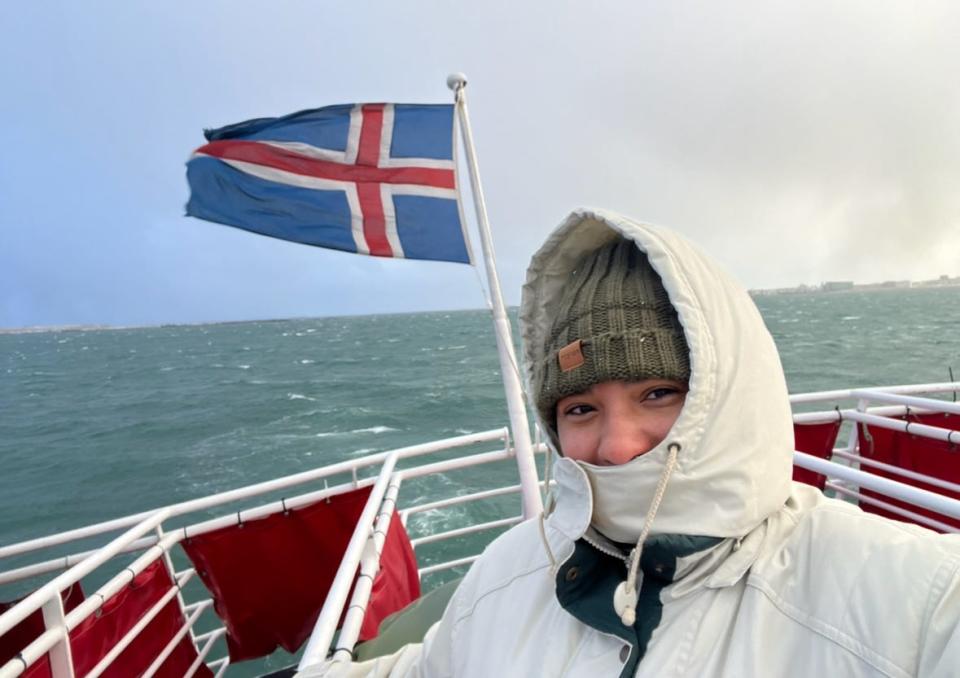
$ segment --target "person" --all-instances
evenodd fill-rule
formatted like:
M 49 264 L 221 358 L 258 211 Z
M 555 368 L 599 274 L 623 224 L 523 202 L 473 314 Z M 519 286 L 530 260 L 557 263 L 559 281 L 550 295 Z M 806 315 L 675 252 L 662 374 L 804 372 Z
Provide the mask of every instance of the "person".
M 783 372 L 773 340 L 747 293 L 716 264 L 681 237 L 601 210 L 575 210 L 532 258 L 520 310 L 527 377 L 538 416 L 558 454 L 556 501 L 541 518 L 518 525 L 491 543 L 461 582 L 441 618 L 420 643 L 368 663 L 312 668 L 301 675 L 404 676 L 424 678 L 512 676 L 833 676 L 946 677 L 960 674 L 960 537 L 883 519 L 792 481 L 792 421 Z

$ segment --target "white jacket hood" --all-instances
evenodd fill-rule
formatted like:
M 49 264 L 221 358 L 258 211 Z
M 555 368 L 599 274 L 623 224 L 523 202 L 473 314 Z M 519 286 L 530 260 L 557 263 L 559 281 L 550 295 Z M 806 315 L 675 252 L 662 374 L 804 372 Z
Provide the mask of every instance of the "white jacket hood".
M 614 501 L 630 502 L 641 517 L 646 513 L 672 443 L 681 446 L 677 461 L 651 532 L 726 537 L 742 537 L 783 506 L 790 492 L 793 446 L 792 420 L 782 366 L 774 343 L 748 293 L 714 262 L 679 235 L 602 210 L 577 209 L 560 225 L 531 260 L 523 290 L 520 319 L 528 384 L 531 367 L 544 358 L 546 336 L 570 272 L 584 255 L 621 235 L 631 240 L 648 256 L 678 314 L 690 351 L 691 379 L 683 410 L 666 439 L 651 451 L 621 466 L 602 469 L 602 473 L 622 474 L 628 486 Z M 560 488 L 554 524 L 574 540 L 586 529 L 595 502 L 585 471 L 574 461 L 561 458 L 556 474 Z

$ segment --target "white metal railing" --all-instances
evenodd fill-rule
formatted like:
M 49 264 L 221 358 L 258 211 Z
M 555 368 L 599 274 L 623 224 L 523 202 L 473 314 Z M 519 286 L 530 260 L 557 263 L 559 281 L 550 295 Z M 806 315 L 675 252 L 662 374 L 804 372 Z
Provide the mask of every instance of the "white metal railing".
M 948 429 L 891 418 L 887 416 L 852 409 L 819 413 L 802 413 L 794 416 L 794 423 L 820 423 L 837 420 L 858 422 L 892 430 L 911 433 L 950 443 L 960 443 L 960 431 Z M 926 412 L 932 411 L 927 408 Z
M 190 580 L 195 571 L 191 570 L 187 574 L 177 579 L 175 585 L 170 588 L 118 642 L 86 675 L 86 678 L 97 678 L 107 669 L 120 654 L 160 612 L 176 595 L 179 590 Z M 209 606 L 210 601 L 205 605 Z
M 202 647 L 198 650 L 198 655 L 188 670 L 187 677 L 191 676 L 197 671 L 204 660 L 211 650 L 215 642 L 226 635 L 226 629 L 222 627 L 218 629 L 196 637 L 195 644 L 204 643 Z M 230 660 L 226 657 L 219 661 L 224 661 L 224 671 Z M 212 669 L 213 663 L 207 666 Z
M 161 651 L 148 668 L 142 675 L 142 678 L 151 678 L 159 669 L 182 639 L 185 637 L 202 612 L 208 607 L 212 605 L 212 601 L 200 606 L 192 612 L 186 622 Z
M 268 504 L 233 515 L 185 527 L 168 534 L 161 540 L 162 544 L 161 551 L 166 552 L 189 534 L 193 536 L 232 524 L 237 520 L 244 519 L 248 520 L 266 516 L 273 513 L 298 507 L 332 495 L 354 490 L 352 483 L 334 488 Z M 509 457 L 508 451 L 489 453 L 481 453 L 446 461 L 411 468 L 403 473 L 412 477 L 434 472 L 466 467 L 502 460 Z M 132 572 L 137 573 L 154 558 L 149 555 L 138 562 L 142 567 L 132 566 Z M 51 566 L 59 565 L 59 560 L 53 560 Z M 108 593 L 101 596 L 102 600 L 113 593 Z M 365 481 L 360 482 L 364 485 L 369 483 Z M 362 614 L 358 621 L 362 622 Z
M 913 480 L 925 483 L 930 486 L 949 491 L 960 493 L 960 485 L 913 471 L 845 452 L 841 450 L 834 450 L 832 456 L 856 463 L 863 467 L 872 468 Z
M 336 631 L 337 622 L 342 616 L 347 596 L 365 551 L 369 554 L 370 531 L 379 507 L 391 482 L 398 487 L 406 479 L 456 470 L 508 459 L 511 455 L 510 449 L 498 452 L 480 453 L 422 465 L 394 472 L 396 458 L 388 457 L 383 464 L 346 549 L 299 664 L 300 669 L 323 660 L 329 649 Z M 344 661 L 353 648 L 363 615 L 370 594 L 365 583 L 361 594 L 351 606 L 341 632 L 340 655 L 338 661 Z M 377 546 L 367 562 L 368 571 L 379 566 L 379 551 L 383 545 L 371 542 Z M 532 491 L 540 493 L 536 485 Z M 351 626 L 345 626 L 348 619 Z M 372 585 L 372 575 L 369 579 Z
M 144 519 L 116 538 L 99 551 L 38 589 L 0 616 L 0 636 L 7 633 L 15 626 L 39 609 L 43 609 L 46 629 L 42 634 L 23 649 L 19 655 L 0 668 L 0 678 L 10 678 L 20 675 L 41 657 L 50 652 L 53 676 L 73 676 L 74 672 L 69 640 L 69 633 L 82 621 L 97 610 L 100 604 L 132 579 L 157 556 L 145 561 L 143 556 L 134 564 L 116 576 L 68 614 L 64 614 L 61 599 L 61 591 L 77 582 L 120 552 L 122 548 L 162 523 L 170 515 L 166 509 L 161 509 Z
M 957 528 L 929 517 L 879 499 L 875 497 L 866 495 L 837 483 L 828 482 L 825 483 L 825 488 L 833 491 L 838 494 L 857 501 L 862 504 L 868 504 L 900 516 L 906 519 L 939 531 L 951 533 L 958 532 Z
M 169 510 L 161 509 L 147 516 L 94 554 L 29 595 L 0 616 L 0 635 L 5 634 L 31 614 L 37 610 L 52 597 L 59 597 L 61 591 L 74 584 L 98 567 L 119 553 L 125 546 L 159 525 L 169 516 Z
M 829 461 L 801 452 L 794 452 L 794 465 L 831 477 L 850 482 L 854 484 L 935 512 L 950 517 L 960 519 L 960 501 L 935 493 Z
M 395 455 L 388 457 L 384 462 L 341 560 L 337 571 L 305 649 L 299 665 L 301 669 L 324 659 L 331 644 L 348 594 L 362 557 L 368 536 L 369 525 L 372 525 L 388 487 L 397 459 Z
M 242 499 L 247 499 L 335 475 L 374 465 L 395 451 L 401 460 L 485 442 L 507 440 L 507 430 L 503 428 L 401 448 L 360 458 L 209 496 L 164 507 L 168 518 L 214 507 Z M 336 494 L 373 484 L 374 479 L 370 478 L 263 505 L 226 516 L 179 528 L 185 536 L 194 536 L 230 525 L 236 520 L 245 521 L 264 517 L 282 510 L 299 507 Z M 135 524 L 154 512 L 144 512 L 40 538 L 0 547 L 0 558 L 24 554 L 102 534 Z M 98 548 L 49 560 L 0 573 L 0 585 L 47 572 L 71 567 L 85 558 L 102 550 Z M 405 471 L 406 477 L 414 477 L 469 466 L 479 462 L 497 461 L 511 457 L 511 451 L 507 449 L 482 455 L 468 455 L 445 462 L 411 468 Z M 121 552 L 138 551 L 158 543 L 156 537 L 147 537 L 126 544 Z
M 399 458 L 408 458 L 495 440 L 506 441 L 508 437 L 507 429 L 503 428 L 479 433 L 465 435 L 432 442 L 369 455 L 355 460 L 350 460 L 208 496 L 171 505 L 165 508 L 171 517 L 208 509 L 331 476 L 382 463 L 391 454 L 396 453 Z M 157 510 L 153 509 L 104 522 L 6 546 L 0 546 L 0 559 L 32 551 L 110 532 L 136 524 Z
M 822 391 L 797 394 L 789 396 L 790 404 L 797 404 L 815 402 L 831 402 L 850 399 L 856 399 L 855 392 L 864 390 L 877 391 L 889 394 L 946 393 L 960 391 L 960 381 L 922 384 L 904 385 L 882 387 L 866 389 L 860 388 Z
M 914 434 L 950 443 L 960 443 L 960 432 L 933 426 L 860 412 L 852 412 L 849 417 L 851 420 L 897 431 Z
M 451 569 L 461 566 L 471 564 L 479 557 L 479 553 L 471 556 L 465 557 L 424 567 L 418 571 L 421 576 L 434 573 L 440 571 Z
M 193 537 L 241 522 L 247 522 L 269 516 L 284 510 L 291 510 L 374 484 L 376 477 L 329 487 L 321 490 L 272 502 L 240 511 L 236 513 L 184 526 L 173 531 L 182 538 Z M 99 548 L 83 552 L 39 562 L 23 567 L 0 572 L 0 585 L 68 567 L 99 551 Z M 407 477 L 415 477 L 475 465 L 504 460 L 509 457 L 508 452 L 493 452 L 469 455 L 458 459 L 456 463 L 440 462 L 436 465 L 413 467 L 404 472 Z M 520 491 L 520 485 L 502 489 L 458 497 L 437 504 L 450 505 L 479 498 Z M 157 543 L 158 537 L 145 537 L 130 543 L 121 552 L 140 551 Z
M 179 538 L 175 536 L 166 537 L 155 547 L 160 553 L 149 552 L 145 553 L 111 579 L 65 616 L 63 628 L 56 631 L 63 631 L 63 636 L 59 637 L 49 628 L 21 653 L 24 669 L 35 662 L 57 642 L 66 642 L 67 634 L 78 626 L 83 620 L 96 613 L 104 602 L 118 593 L 167 550 L 178 542 Z M 3 672 L 9 664 L 0 670 L 0 677 L 6 678 L 7 674 Z M 179 590 L 175 585 L 170 591 L 175 595 Z M 21 670 L 9 675 L 20 675 Z M 137 634 L 133 634 L 129 640 L 133 640 Z M 70 575 L 70 571 L 64 574 Z
M 215 660 L 209 663 L 208 666 L 212 671 L 215 667 L 217 670 L 215 674 L 214 673 L 214 678 L 221 678 L 229 665 L 229 659 L 225 657 L 221 659 Z
M 908 421 L 901 418 L 905 415 L 938 412 L 960 414 L 960 403 L 927 397 L 917 397 L 921 394 L 953 392 L 960 390 L 960 382 L 941 383 L 828 391 L 790 396 L 793 404 L 852 399 L 858 400 L 855 408 L 793 414 L 794 422 L 798 424 L 848 420 L 856 425 L 849 432 L 847 446 L 833 449 L 832 457 L 848 462 L 848 466 L 796 453 L 795 462 L 798 466 L 821 473 L 839 481 L 826 483 L 825 488 L 837 494 L 887 511 L 931 528 L 946 532 L 958 532 L 957 528 L 943 522 L 871 496 L 863 495 L 859 488 L 865 488 L 948 517 L 960 518 L 960 501 L 901 482 L 858 470 L 863 468 L 881 471 L 946 491 L 960 492 L 960 485 L 924 474 L 863 457 L 860 453 L 858 425 L 869 425 L 955 444 L 960 443 L 960 431 Z M 877 407 L 870 403 L 883 403 Z
M 337 641 L 337 646 L 333 657 L 334 661 L 349 661 L 352 657 L 352 652 L 359 635 L 376 576 L 379 571 L 382 552 L 393 516 L 401 481 L 399 474 L 393 473 L 387 491 L 381 505 L 372 532 L 368 535 L 365 552 L 362 557 L 353 593 Z
M 521 491 L 521 485 L 514 485 L 456 496 L 420 504 L 400 510 L 402 521 L 406 524 L 408 517 L 413 514 L 452 506 L 519 492 Z M 539 484 L 541 489 L 545 486 L 542 480 Z M 551 481 L 551 485 L 556 484 Z
M 960 403 L 928 398 L 923 398 L 905 394 L 885 391 L 881 389 L 857 389 L 851 392 L 853 397 L 860 399 L 910 407 L 924 408 L 928 409 L 933 408 L 945 413 L 960 414 Z
M 375 483 L 375 478 L 359 480 L 355 470 L 389 460 L 394 465 L 399 460 L 496 440 L 507 442 L 507 429 L 497 429 L 384 452 L 166 507 L 7 546 L 0 547 L 0 558 L 25 554 L 128 527 L 127 531 L 101 548 L 57 558 L 0 573 L 0 584 L 60 569 L 66 571 L 0 616 L 0 636 L 38 609 L 43 609 L 48 628 L 14 659 L 0 669 L 0 678 L 19 675 L 42 656 L 49 654 L 55 676 L 73 676 L 68 633 L 158 557 L 163 557 L 169 567 L 169 551 L 184 538 L 221 528 L 236 521 L 253 520 L 283 510 L 294 509 L 321 499 Z M 161 524 L 172 517 L 260 495 L 345 472 L 353 472 L 353 482 L 244 510 L 237 513 L 189 525 L 164 535 Z M 69 614 L 64 614 L 59 592 L 118 554 L 147 549 L 147 551 Z M 159 668 L 178 642 L 190 633 L 195 645 L 205 642 L 190 672 L 194 672 L 215 642 L 225 631 L 222 627 L 195 640 L 192 636 L 193 623 L 212 601 L 187 606 L 179 596 L 180 588 L 174 587 L 164 597 L 164 604 L 177 595 L 182 610 L 188 615 L 187 622 L 158 656 L 145 675 L 150 675 Z M 512 450 L 506 447 L 500 451 L 466 455 L 445 461 L 413 467 L 397 475 L 397 488 L 402 477 L 414 477 L 511 458 Z M 146 626 L 163 605 L 153 607 L 93 669 L 92 676 L 99 675 Z M 209 663 L 221 675 L 230 662 L 227 657 Z M 152 529 L 157 530 L 158 536 L 143 536 Z
M 443 541 L 449 539 L 479 532 L 511 526 L 522 522 L 523 518 L 521 515 L 513 517 L 476 524 L 426 536 L 411 540 L 411 544 L 415 548 L 421 545 Z
M 848 415 L 858 412 L 887 417 L 900 417 L 910 412 L 920 414 L 932 411 L 919 408 L 908 408 L 904 406 L 892 405 L 886 406 L 870 407 L 863 409 L 837 407 L 830 410 L 798 413 L 793 415 L 793 423 L 804 424 L 813 424 L 849 420 Z

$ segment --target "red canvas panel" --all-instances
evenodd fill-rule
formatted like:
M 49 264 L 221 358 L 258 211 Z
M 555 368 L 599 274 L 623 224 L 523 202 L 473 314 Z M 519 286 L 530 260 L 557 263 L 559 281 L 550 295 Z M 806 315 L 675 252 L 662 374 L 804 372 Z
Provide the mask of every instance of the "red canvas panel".
M 157 560 L 146 568 L 127 586 L 105 602 L 99 613 L 83 621 L 71 634 L 72 653 L 77 675 L 84 676 L 170 589 L 173 584 L 167 569 L 161 560 Z M 128 647 L 115 659 L 102 675 L 107 678 L 123 678 L 142 674 L 179 630 L 185 621 L 175 597 L 167 604 Z M 182 676 L 198 655 L 187 635 L 178 645 L 161 667 L 156 675 L 165 677 Z M 213 675 L 203 664 L 195 675 L 200 676 Z
M 185 619 L 179 607 L 178 601 L 174 598 L 167 603 L 158 614 L 102 675 L 117 678 L 141 675 L 183 626 Z M 188 634 L 184 635 L 154 675 L 160 678 L 182 678 L 198 656 L 196 649 Z M 202 662 L 193 676 L 213 676 L 212 671 Z
M 832 422 L 812 424 L 794 424 L 795 449 L 802 452 L 827 460 L 831 458 L 840 424 L 840 420 Z M 823 490 L 826 480 L 824 475 L 794 465 L 793 472 L 793 480 L 811 485 Z
M 954 483 L 960 484 L 960 446 L 907 433 L 875 427 L 867 427 L 869 436 L 865 436 L 861 425 L 859 436 L 860 453 L 864 457 Z M 912 414 L 907 421 L 960 431 L 960 416 L 941 413 L 916 415 Z M 960 529 L 960 521 L 863 489 L 863 494 L 932 518 Z M 933 487 L 921 482 L 908 479 L 878 470 L 864 467 L 865 471 L 960 500 L 960 493 Z M 863 510 L 896 520 L 907 521 L 904 517 L 866 503 L 860 502 Z
M 278 647 L 294 653 L 309 636 L 370 491 L 364 488 L 301 508 L 232 526 L 184 540 L 183 546 L 213 597 L 216 609 L 227 629 L 227 641 L 232 662 L 268 655 Z M 416 562 L 401 520 L 395 518 L 388 533 L 384 570 L 378 578 L 380 588 L 374 606 L 376 628 L 380 618 L 395 611 L 420 596 Z
M 401 609 L 420 596 L 420 586 L 417 563 L 414 551 L 401 520 L 395 512 L 388 531 L 381 556 L 381 569 L 375 577 L 370 600 L 359 635 L 359 641 L 365 641 L 375 637 L 378 633 L 380 622 L 389 615 Z
M 38 610 L 29 616 L 0 638 L 0 666 L 4 665 L 41 634 L 44 629 L 42 611 Z M 84 600 L 84 595 L 79 581 L 61 592 L 65 611 L 69 612 Z M 0 602 L 0 614 L 4 613 L 23 599 L 19 599 L 8 602 Z M 42 659 L 34 665 L 48 667 L 46 659 Z M 46 675 L 49 675 L 49 668 L 46 668 Z

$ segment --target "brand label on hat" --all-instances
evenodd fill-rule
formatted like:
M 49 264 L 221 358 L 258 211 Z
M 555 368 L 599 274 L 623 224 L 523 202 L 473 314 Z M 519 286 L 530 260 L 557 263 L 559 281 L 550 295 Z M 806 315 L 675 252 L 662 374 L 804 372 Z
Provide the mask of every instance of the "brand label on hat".
M 584 364 L 585 360 L 582 350 L 582 344 L 581 340 L 577 339 L 558 351 L 558 360 L 560 368 L 562 372 L 568 372 L 579 367 Z

